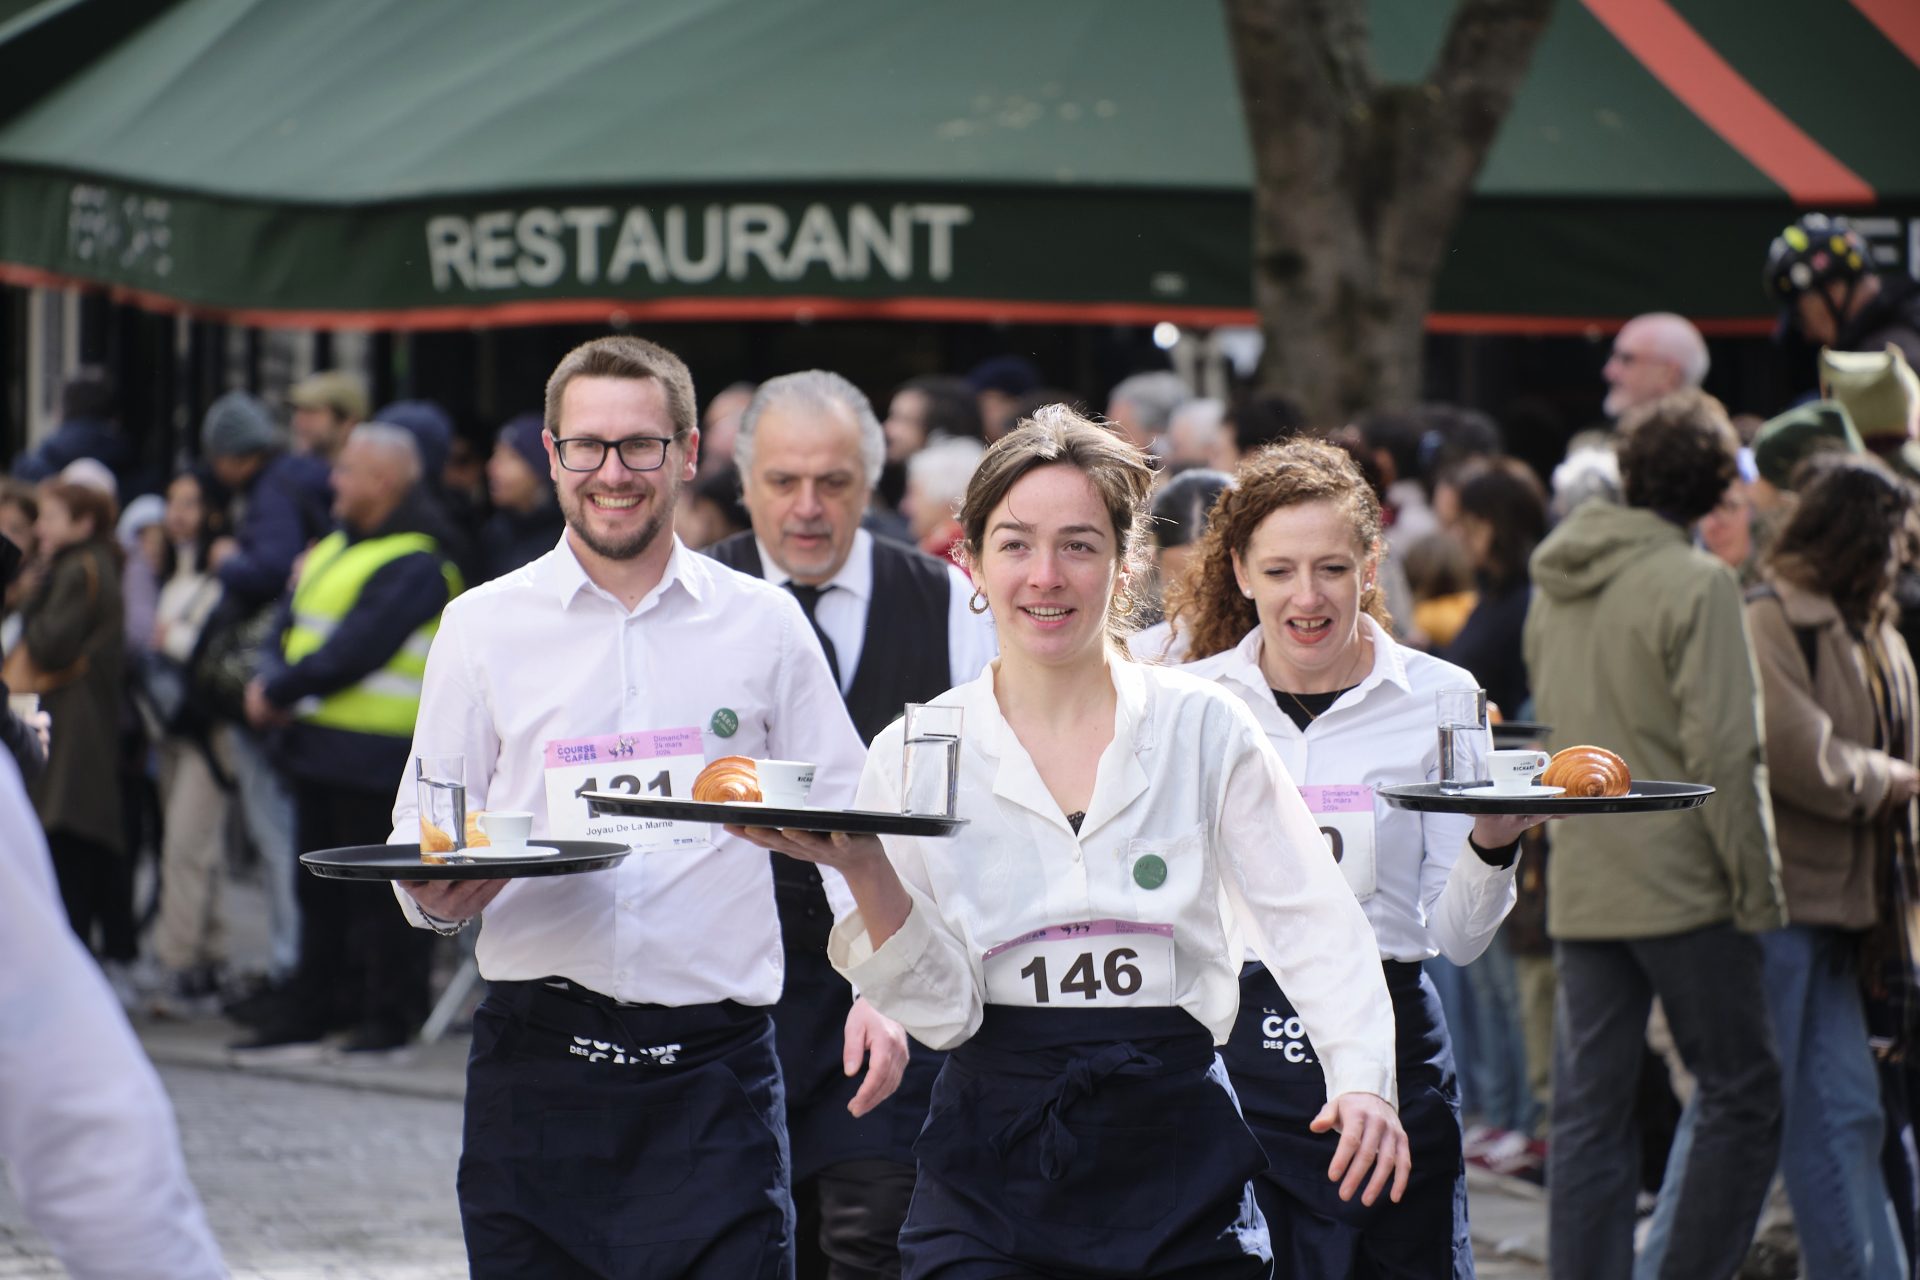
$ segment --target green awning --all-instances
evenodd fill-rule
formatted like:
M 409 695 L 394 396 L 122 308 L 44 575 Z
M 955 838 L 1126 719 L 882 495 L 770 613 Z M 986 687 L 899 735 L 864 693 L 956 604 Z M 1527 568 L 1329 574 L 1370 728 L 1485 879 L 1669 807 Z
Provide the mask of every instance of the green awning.
M 948 0 L 904 6 L 891 0 L 577 0 L 537 8 L 518 0 L 181 0 L 157 12 L 119 0 L 56 0 L 27 8 L 0 28 L 0 280 L 90 282 L 155 307 L 186 306 L 266 324 L 429 326 L 573 320 L 881 315 L 930 318 L 1237 321 L 1248 317 L 1248 156 L 1220 9 L 1154 0 Z M 1866 204 L 1870 237 L 1903 262 L 1920 209 L 1909 123 L 1920 116 L 1920 48 L 1901 0 L 1563 0 L 1516 106 L 1482 174 L 1437 292 L 1437 327 L 1539 329 L 1663 308 L 1739 325 L 1766 316 L 1757 264 L 1797 204 L 1839 197 Z M 1436 48 L 1446 9 L 1432 0 L 1375 0 L 1376 61 L 1385 76 L 1418 76 Z M 1753 100 L 1703 101 L 1694 80 L 1659 64 L 1674 37 L 1644 12 L 1670 13 Z M 44 82 L 28 103 L 7 96 L 16 73 Z

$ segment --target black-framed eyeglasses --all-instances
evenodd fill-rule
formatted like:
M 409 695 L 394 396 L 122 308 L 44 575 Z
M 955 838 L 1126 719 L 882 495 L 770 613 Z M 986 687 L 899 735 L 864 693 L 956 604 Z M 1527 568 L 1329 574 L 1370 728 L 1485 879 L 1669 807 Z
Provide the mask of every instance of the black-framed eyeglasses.
M 643 472 L 659 469 L 664 464 L 667 448 L 673 439 L 654 436 L 635 436 L 616 441 L 606 441 L 589 437 L 555 438 L 554 443 L 560 467 L 571 471 L 590 472 L 599 470 L 604 464 L 608 451 L 616 448 L 622 465 L 630 471 Z

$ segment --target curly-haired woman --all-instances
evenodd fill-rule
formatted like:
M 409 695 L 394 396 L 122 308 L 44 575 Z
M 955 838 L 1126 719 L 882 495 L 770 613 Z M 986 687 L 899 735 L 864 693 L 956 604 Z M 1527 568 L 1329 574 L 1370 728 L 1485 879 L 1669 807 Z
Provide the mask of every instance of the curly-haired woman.
M 1379 785 L 1429 780 L 1438 771 L 1437 692 L 1477 684 L 1470 672 L 1394 642 L 1377 582 L 1383 546 L 1380 504 L 1348 452 L 1317 442 L 1297 441 L 1264 450 L 1243 463 L 1217 504 L 1197 555 L 1168 593 L 1168 617 L 1189 644 L 1190 671 L 1232 690 L 1249 706 L 1309 803 L 1373 929 L 1395 1008 L 1401 1117 L 1413 1151 L 1413 1179 L 1403 1201 L 1366 1206 L 1336 1198 L 1324 1178 L 1306 1177 L 1308 1151 L 1330 1150 L 1331 1137 L 1316 1120 L 1325 1089 L 1315 1045 L 1304 1035 L 1289 995 L 1264 966 L 1249 962 L 1242 974 L 1240 1015 L 1223 1056 L 1273 1168 L 1255 1184 L 1285 1274 L 1337 1278 L 1361 1273 L 1465 1278 L 1473 1272 L 1457 1089 L 1449 1034 L 1424 960 L 1439 954 L 1464 965 L 1482 952 L 1512 904 L 1519 836 L 1542 818 L 1425 814 L 1386 807 L 1374 794 Z
M 1798 503 L 1761 567 L 1763 586 L 1750 593 L 1746 609 L 1764 696 L 1765 740 L 1789 924 L 1763 935 L 1766 992 L 1781 1056 L 1784 1120 L 1781 1161 L 1808 1275 L 1901 1277 L 1906 1271 L 1880 1164 L 1883 1116 L 1860 985 L 1861 940 L 1882 920 L 1906 922 L 1882 906 L 1915 898 L 1915 797 L 1920 794 L 1915 737 L 1920 722 L 1914 665 L 1893 623 L 1892 587 L 1914 502 L 1908 488 L 1877 464 L 1830 454 L 1815 457 L 1797 472 Z

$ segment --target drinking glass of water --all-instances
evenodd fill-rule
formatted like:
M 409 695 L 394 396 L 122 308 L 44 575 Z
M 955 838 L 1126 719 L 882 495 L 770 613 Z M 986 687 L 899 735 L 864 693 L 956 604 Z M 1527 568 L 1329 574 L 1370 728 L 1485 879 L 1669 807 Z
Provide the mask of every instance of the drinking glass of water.
M 903 759 L 902 813 L 953 818 L 957 812 L 957 785 L 962 709 L 956 706 L 909 703 L 905 709 L 905 735 Z
M 1462 788 L 1491 783 L 1485 758 L 1490 746 L 1486 693 L 1483 689 L 1462 687 L 1441 690 L 1436 693 L 1439 758 L 1439 781 L 1443 788 L 1456 787 Z
M 427 852 L 451 852 L 465 847 L 466 795 L 464 780 L 464 755 L 457 753 L 416 756 L 417 803 L 422 849 Z

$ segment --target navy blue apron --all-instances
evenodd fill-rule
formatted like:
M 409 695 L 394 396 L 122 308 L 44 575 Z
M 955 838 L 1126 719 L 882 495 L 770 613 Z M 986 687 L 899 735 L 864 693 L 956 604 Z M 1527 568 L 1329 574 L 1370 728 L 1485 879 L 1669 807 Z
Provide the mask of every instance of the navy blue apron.
M 496 983 L 475 1014 L 458 1185 L 471 1276 L 668 1280 L 789 1280 L 793 1272 L 793 1224 L 782 1088 L 768 1012 L 730 1002 L 697 1006 L 619 1005 L 604 996 L 553 980 Z
M 1243 1118 L 1207 1031 L 1182 1009 L 1058 1011 L 989 1005 L 976 1036 L 950 1052 L 933 1091 L 932 1113 L 915 1148 L 920 1172 L 900 1244 L 906 1280 L 992 1280 L 1035 1274 L 1069 1280 L 1118 1276 L 1269 1280 L 1273 1263 L 1250 1181 L 1266 1163 Z
M 908 1067 L 896 1092 L 868 1115 L 855 1119 L 846 1108 L 864 1080 L 865 1066 L 851 1078 L 843 1070 L 845 1024 L 852 1002 L 851 988 L 827 960 L 827 936 L 832 924 L 831 910 L 815 876 L 813 892 L 819 899 L 802 909 L 785 897 L 779 897 L 786 966 L 781 1001 L 772 1009 L 777 1048 L 787 1092 L 788 1127 L 796 1185 L 829 1167 L 854 1161 L 884 1160 L 910 1167 L 914 1161 L 912 1146 L 926 1118 L 933 1084 L 944 1055 L 912 1043 Z
M 1312 1133 L 1307 1126 L 1327 1102 L 1322 1068 L 1294 1008 L 1264 966 L 1254 962 L 1243 969 L 1240 1014 L 1223 1054 L 1249 1123 L 1268 1155 L 1271 1170 L 1255 1184 L 1260 1204 L 1267 1218 L 1280 1274 L 1331 1280 L 1360 1275 L 1471 1280 L 1474 1270 L 1468 1226 L 1458 1091 L 1450 1043 L 1435 987 L 1418 964 L 1386 961 L 1383 966 L 1395 1014 L 1400 1119 L 1409 1139 L 1413 1175 L 1402 1201 L 1395 1205 L 1384 1192 L 1372 1207 L 1338 1199 L 1338 1185 L 1326 1176 L 1341 1135 Z

